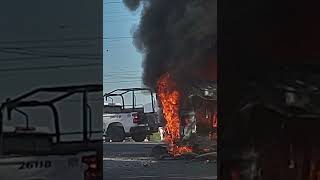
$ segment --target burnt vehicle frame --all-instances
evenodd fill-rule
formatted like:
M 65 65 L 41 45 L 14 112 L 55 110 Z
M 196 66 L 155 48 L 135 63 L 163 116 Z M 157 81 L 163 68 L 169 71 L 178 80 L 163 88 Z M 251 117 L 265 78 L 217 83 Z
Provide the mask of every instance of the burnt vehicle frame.
M 217 85 L 216 81 L 195 81 L 188 85 L 183 93 L 185 93 L 184 97 L 187 97 L 181 100 L 180 114 L 181 120 L 180 128 L 181 144 L 189 145 L 194 147 L 194 152 L 202 153 L 203 149 L 211 149 L 208 151 L 213 151 L 214 147 L 212 142 L 216 140 L 210 136 L 216 135 L 217 129 L 213 124 L 214 122 L 214 117 L 217 112 Z M 184 122 L 188 120 L 188 123 Z

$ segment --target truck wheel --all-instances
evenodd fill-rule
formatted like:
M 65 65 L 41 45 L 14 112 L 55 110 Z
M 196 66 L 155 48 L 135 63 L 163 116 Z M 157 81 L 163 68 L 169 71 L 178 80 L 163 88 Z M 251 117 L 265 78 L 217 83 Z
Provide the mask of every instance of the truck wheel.
M 112 126 L 108 128 L 108 134 L 110 138 L 112 141 L 113 142 L 121 142 L 125 139 L 125 135 L 123 127 L 119 126 Z
M 132 139 L 136 142 L 143 142 L 146 138 L 146 134 L 141 133 L 137 133 L 132 135 Z

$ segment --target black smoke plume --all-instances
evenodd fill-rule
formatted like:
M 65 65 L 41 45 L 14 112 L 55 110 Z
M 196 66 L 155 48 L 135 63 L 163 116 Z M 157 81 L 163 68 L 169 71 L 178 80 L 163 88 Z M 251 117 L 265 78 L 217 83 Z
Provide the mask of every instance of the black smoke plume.
M 141 22 L 134 33 L 134 43 L 137 49 L 144 54 L 144 61 L 143 66 L 144 70 L 143 77 L 144 84 L 150 88 L 155 89 L 156 83 L 160 76 L 169 71 L 177 80 L 187 80 L 191 77 L 190 73 L 200 67 L 206 66 L 209 61 L 214 61 L 216 52 L 217 24 L 217 0 L 123 0 L 128 9 L 133 11 L 142 6 Z

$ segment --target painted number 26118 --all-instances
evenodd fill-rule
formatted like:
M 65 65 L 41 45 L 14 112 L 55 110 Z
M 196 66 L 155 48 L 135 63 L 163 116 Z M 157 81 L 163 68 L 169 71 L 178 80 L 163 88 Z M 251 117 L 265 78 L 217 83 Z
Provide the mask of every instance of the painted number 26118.
M 19 167 L 20 170 L 26 169 L 41 168 L 50 168 L 52 164 L 51 165 L 51 161 L 46 160 L 44 161 L 36 161 L 22 162 Z

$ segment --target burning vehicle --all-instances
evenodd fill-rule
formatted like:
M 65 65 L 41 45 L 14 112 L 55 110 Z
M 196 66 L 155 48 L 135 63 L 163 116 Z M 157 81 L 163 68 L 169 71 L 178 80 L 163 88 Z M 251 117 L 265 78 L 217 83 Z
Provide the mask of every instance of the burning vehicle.
M 178 0 L 174 1 L 166 0 L 155 0 L 151 1 L 141 0 L 123 0 L 129 10 L 134 11 L 140 6 L 143 6 L 140 23 L 136 28 L 133 34 L 133 42 L 138 50 L 144 55 L 143 70 L 143 80 L 144 84 L 156 93 L 162 113 L 165 124 L 165 133 L 164 140 L 167 144 L 170 155 L 174 157 L 178 157 L 184 154 L 192 153 L 200 153 L 214 150 L 212 147 L 214 141 L 216 114 L 216 39 L 217 23 L 216 0 L 200 0 L 196 1 L 190 0 Z
M 222 105 L 226 107 L 220 125 L 219 141 L 223 142 L 223 147 L 219 147 L 219 155 L 221 159 L 219 166 L 219 179 L 225 180 L 288 179 L 315 180 L 320 178 L 319 144 L 317 139 L 319 135 L 319 77 L 312 76 L 319 73 L 319 33 L 320 26 L 316 23 L 319 16 L 317 6 L 309 1 L 294 2 L 284 1 L 248 1 L 250 2 L 224 3 L 225 7 L 230 8 L 235 16 L 228 18 L 229 22 L 237 24 L 235 30 L 223 32 L 226 44 L 232 44 L 230 54 L 221 52 L 228 57 L 224 63 L 228 68 L 231 78 L 223 77 L 224 81 L 230 81 L 224 86 L 236 91 L 229 93 L 230 102 Z M 123 0 L 131 11 L 143 6 L 141 22 L 134 33 L 134 44 L 144 55 L 144 84 L 155 90 L 160 98 L 164 117 L 166 121 L 166 141 L 169 145 L 170 153 L 176 156 L 196 150 L 192 141 L 195 130 L 200 134 L 207 131 L 201 129 L 201 113 L 206 117 L 212 115 L 203 108 L 195 106 L 197 99 L 204 96 L 195 95 L 196 90 L 187 91 L 193 87 L 191 82 L 199 80 L 210 80 L 215 81 L 217 71 L 216 64 L 217 0 L 177 0 L 173 1 L 165 0 Z M 214 106 L 206 105 L 205 107 L 211 107 L 211 112 L 215 112 Z M 201 102 L 209 102 L 207 98 L 202 98 Z M 297 67 L 287 69 L 291 64 Z
M 217 91 L 215 82 L 202 82 L 195 83 L 183 91 L 179 91 L 170 78 L 170 74 L 167 74 L 159 80 L 158 94 L 160 101 L 166 124 L 165 130 L 166 132 L 165 140 L 169 145 L 169 152 L 175 156 L 194 151 L 198 153 L 208 151 L 213 151 L 215 138 L 213 138 L 216 133 L 216 91 Z

